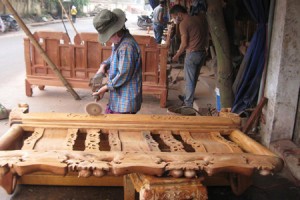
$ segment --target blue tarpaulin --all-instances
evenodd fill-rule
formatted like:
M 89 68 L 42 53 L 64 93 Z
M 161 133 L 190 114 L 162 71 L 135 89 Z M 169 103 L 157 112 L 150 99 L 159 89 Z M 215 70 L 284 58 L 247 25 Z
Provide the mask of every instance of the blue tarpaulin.
M 159 5 L 159 0 L 149 0 L 149 3 L 153 10 Z
M 252 38 L 249 46 L 245 55 L 244 60 L 248 61 L 246 64 L 246 68 L 242 77 L 242 79 L 237 87 L 238 88 L 235 97 L 234 103 L 232 108 L 232 112 L 236 113 L 240 113 L 254 105 L 256 102 L 260 85 L 260 82 L 265 64 L 266 49 L 267 25 L 270 0 L 244 0 L 245 5 L 252 18 L 257 22 L 257 29 Z

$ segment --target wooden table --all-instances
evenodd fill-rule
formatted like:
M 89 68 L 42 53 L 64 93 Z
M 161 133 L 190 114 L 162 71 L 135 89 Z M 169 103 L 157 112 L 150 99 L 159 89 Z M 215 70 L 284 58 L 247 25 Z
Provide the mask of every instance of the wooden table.
M 239 119 L 232 117 L 179 116 L 171 115 L 109 115 L 91 116 L 83 114 L 69 113 L 28 113 L 17 115 L 11 115 L 11 127 L 0 139 L 0 185 L 9 193 L 13 193 L 17 184 L 70 185 L 93 185 L 124 186 L 124 199 L 134 199 L 134 189 L 140 193 L 140 199 L 166 199 L 174 196 L 174 199 L 207 199 L 206 186 L 230 184 L 236 194 L 242 193 L 251 183 L 251 177 L 255 170 L 264 175 L 280 171 L 283 166 L 282 160 L 270 151 L 241 132 Z

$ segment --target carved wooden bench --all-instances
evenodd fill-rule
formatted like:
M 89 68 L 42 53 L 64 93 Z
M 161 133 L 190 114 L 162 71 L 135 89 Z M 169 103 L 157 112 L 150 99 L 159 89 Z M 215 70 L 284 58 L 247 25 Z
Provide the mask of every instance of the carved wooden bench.
M 98 41 L 97 33 L 80 33 L 75 36 L 74 40 L 74 44 L 71 44 L 68 36 L 62 32 L 35 32 L 33 37 L 38 41 L 52 61 L 53 61 L 64 77 L 70 84 L 73 88 L 89 88 L 88 84 L 90 79 L 97 71 L 101 62 L 109 57 L 111 53 L 111 44 L 107 43 L 107 46 L 102 46 Z M 167 64 L 168 46 L 161 45 L 157 45 L 153 37 L 149 36 L 133 35 L 141 48 L 142 56 L 143 93 L 158 96 L 160 97 L 160 107 L 166 107 L 167 95 Z M 26 78 L 25 83 L 27 96 L 33 96 L 32 85 L 37 85 L 42 91 L 46 85 L 51 86 L 64 86 L 55 75 L 36 49 L 30 42 L 28 38 L 24 39 L 26 70 Z
M 0 185 L 9 193 L 13 193 L 17 184 L 37 184 L 54 185 L 125 186 L 125 199 L 134 199 L 133 187 L 140 193 L 140 199 L 161 199 L 166 196 L 175 195 L 177 199 L 207 199 L 206 186 L 230 184 L 235 194 L 241 194 L 251 183 L 251 177 L 256 171 L 263 175 L 280 171 L 283 166 L 282 160 L 266 148 L 239 131 L 240 123 L 238 119 L 219 117 L 159 115 L 109 115 L 91 116 L 82 114 L 66 113 L 29 113 L 16 117 L 11 115 L 11 127 L 0 139 Z

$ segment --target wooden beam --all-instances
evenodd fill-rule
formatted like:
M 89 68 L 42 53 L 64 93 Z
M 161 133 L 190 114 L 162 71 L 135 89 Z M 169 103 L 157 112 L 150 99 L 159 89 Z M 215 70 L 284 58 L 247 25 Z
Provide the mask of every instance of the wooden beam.
M 251 114 L 244 127 L 243 128 L 243 132 L 246 133 L 248 132 L 254 122 L 257 118 L 261 112 L 264 105 L 267 103 L 268 99 L 265 97 L 263 97 L 260 101 L 260 102 L 255 109 Z

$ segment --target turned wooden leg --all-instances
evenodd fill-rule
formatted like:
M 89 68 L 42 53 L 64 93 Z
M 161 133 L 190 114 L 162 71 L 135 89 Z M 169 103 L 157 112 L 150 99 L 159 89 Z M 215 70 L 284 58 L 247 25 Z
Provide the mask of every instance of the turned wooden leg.
M 45 86 L 44 85 L 40 85 L 37 87 L 41 90 L 44 90 Z
M 17 177 L 10 172 L 6 173 L 5 174 L 0 176 L 0 187 L 1 185 L 8 194 L 12 194 L 14 191 L 16 187 L 17 183 Z
M 32 97 L 32 93 L 33 95 L 31 84 L 27 81 L 29 80 L 25 79 L 25 86 L 26 92 L 26 96 L 31 97 Z
M 248 187 L 252 184 L 252 176 L 246 176 L 238 174 L 230 174 L 229 177 L 229 179 L 231 187 L 232 190 L 235 195 L 240 195 L 245 192 Z

